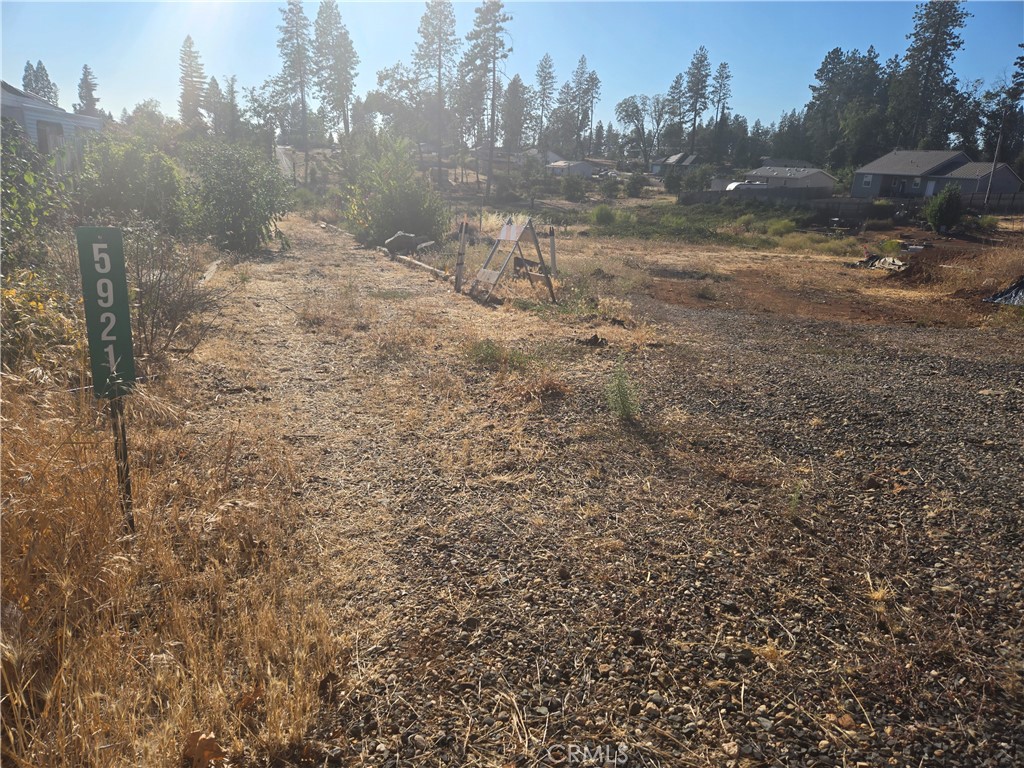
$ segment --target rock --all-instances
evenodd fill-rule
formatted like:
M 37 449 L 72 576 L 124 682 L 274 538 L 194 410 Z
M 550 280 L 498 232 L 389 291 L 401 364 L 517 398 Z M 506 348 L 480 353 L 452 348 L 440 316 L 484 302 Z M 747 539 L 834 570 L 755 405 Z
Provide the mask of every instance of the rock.
M 645 644 L 645 637 L 643 631 L 637 627 L 629 631 L 628 635 L 631 645 L 636 646 L 641 646 Z
M 737 757 L 739 754 L 739 747 L 738 743 L 734 741 L 726 742 L 721 745 L 722 750 L 728 757 L 733 758 Z

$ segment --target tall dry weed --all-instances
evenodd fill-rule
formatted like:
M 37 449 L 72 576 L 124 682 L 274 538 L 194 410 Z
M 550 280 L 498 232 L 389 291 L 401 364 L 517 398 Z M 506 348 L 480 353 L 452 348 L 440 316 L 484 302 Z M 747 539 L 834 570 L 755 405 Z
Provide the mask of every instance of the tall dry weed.
M 3 542 L 2 605 L 3 763 L 15 766 L 90 766 L 175 764 L 191 731 L 213 732 L 228 754 L 248 750 L 283 758 L 302 743 L 320 705 L 316 685 L 341 663 L 342 649 L 312 594 L 313 586 L 295 579 L 291 469 L 271 445 L 253 462 L 238 462 L 235 434 L 213 440 L 186 426 L 189 415 L 167 405 L 178 393 L 131 395 L 129 412 L 137 536 L 126 537 L 117 494 L 111 433 L 91 394 L 43 390 L 27 379 L 5 374 L 2 407 Z

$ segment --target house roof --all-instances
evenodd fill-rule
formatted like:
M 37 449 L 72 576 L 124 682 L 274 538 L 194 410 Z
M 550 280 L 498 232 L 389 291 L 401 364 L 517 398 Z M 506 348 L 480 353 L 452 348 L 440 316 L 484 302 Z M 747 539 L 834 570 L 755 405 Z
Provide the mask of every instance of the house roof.
M 932 174 L 942 166 L 958 160 L 962 164 L 970 163 L 969 157 L 960 151 L 924 150 L 896 150 L 858 169 L 855 173 L 866 174 L 880 174 L 914 176 L 923 176 Z
M 979 179 L 989 174 L 992 169 L 992 164 L 988 162 L 970 162 L 942 175 L 949 178 L 970 179 Z M 1001 166 L 1006 164 L 999 164 Z
M 0 87 L 4 93 L 23 99 L 27 100 L 40 107 L 65 113 L 67 111 L 55 105 L 36 95 L 17 88 L 5 81 L 0 81 Z
M 837 179 L 821 169 L 810 167 L 786 167 L 764 166 L 746 173 L 747 176 L 768 177 L 766 176 L 791 178 L 795 179 L 804 178 L 820 173 L 836 181 Z

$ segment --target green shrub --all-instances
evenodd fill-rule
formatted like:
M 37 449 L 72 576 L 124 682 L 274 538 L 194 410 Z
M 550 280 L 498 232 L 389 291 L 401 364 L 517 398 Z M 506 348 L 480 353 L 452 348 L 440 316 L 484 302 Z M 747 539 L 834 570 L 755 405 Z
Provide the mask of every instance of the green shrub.
M 607 205 L 601 204 L 592 213 L 593 220 L 596 225 L 605 226 L 611 226 L 615 221 L 615 212 Z
M 581 177 L 569 175 L 562 180 L 562 194 L 565 199 L 570 202 L 582 202 L 585 198 L 585 183 Z
M 189 203 L 181 177 L 169 157 L 140 138 L 104 134 L 91 138 L 86 148 L 78 195 L 84 217 L 89 218 L 112 216 L 118 222 L 140 217 L 157 224 L 161 231 L 171 234 L 180 234 L 184 228 Z
M 752 231 L 756 219 L 753 213 L 746 213 L 737 218 L 735 225 L 737 229 L 747 232 Z
M 617 198 L 621 188 L 621 184 L 618 178 L 614 177 L 607 177 L 601 182 L 600 189 L 602 196 L 607 199 L 613 200 Z
M 777 220 L 770 222 L 767 226 L 767 234 L 774 237 L 781 237 L 795 231 L 796 227 L 795 222 L 788 220 Z
M 0 292 L 0 309 L 3 319 L 0 329 L 0 356 L 4 370 L 16 371 L 23 365 L 43 368 L 54 372 L 71 369 L 69 363 L 82 343 L 81 323 L 76 322 L 76 303 L 50 279 L 28 269 L 5 269 Z
M 235 145 L 209 143 L 193 147 L 190 156 L 190 169 L 196 178 L 194 231 L 198 234 L 210 237 L 216 248 L 244 253 L 252 253 L 270 241 L 276 231 L 276 224 L 290 208 L 291 200 L 289 184 L 281 175 L 277 166 L 256 149 Z
M 978 223 L 979 228 L 985 231 L 991 232 L 997 230 L 999 226 L 999 221 L 997 217 L 990 215 L 984 215 L 979 218 Z
M 27 266 L 41 261 L 45 253 L 43 241 L 47 231 L 62 224 L 69 211 L 69 200 L 64 186 L 55 173 L 52 160 L 41 154 L 25 137 L 17 123 L 4 119 L 2 129 L 2 157 L 0 163 L 2 174 L 2 185 L 0 225 L 2 229 L 2 262 L 5 272 L 16 265 Z
M 950 228 L 959 223 L 963 210 L 959 187 L 955 184 L 949 184 L 943 188 L 939 194 L 928 201 L 923 209 L 924 217 L 935 232 L 940 232 Z
M 403 139 L 395 139 L 385 134 L 368 140 L 351 154 L 351 166 L 348 170 L 350 181 L 346 194 L 346 206 L 345 217 L 354 229 L 357 239 L 362 243 L 380 246 L 397 232 L 401 231 L 438 240 L 443 236 L 449 219 L 448 211 L 441 197 L 429 188 L 424 179 L 418 175 L 409 143 Z
M 633 173 L 626 183 L 626 193 L 628 197 L 635 198 L 642 197 L 644 188 L 647 186 L 647 180 L 643 174 L 637 173 Z
M 664 178 L 664 187 L 666 191 L 672 194 L 677 194 L 682 190 L 683 184 L 683 176 L 674 169 L 668 172 Z

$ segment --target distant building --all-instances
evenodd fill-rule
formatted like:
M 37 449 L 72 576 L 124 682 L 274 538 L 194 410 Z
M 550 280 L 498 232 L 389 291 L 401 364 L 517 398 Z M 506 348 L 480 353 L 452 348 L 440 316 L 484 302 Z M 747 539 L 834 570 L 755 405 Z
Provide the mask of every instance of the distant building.
M 553 163 L 549 163 L 546 167 L 551 174 L 558 177 L 575 176 L 583 178 L 591 178 L 594 173 L 594 167 L 589 162 L 583 161 L 572 161 L 562 160 Z
M 923 150 L 895 150 L 855 171 L 851 196 L 862 198 L 918 198 L 935 196 L 946 186 L 953 184 L 959 186 L 962 194 L 983 193 L 987 191 L 992 170 L 992 163 L 972 162 L 967 154 L 961 151 Z M 992 193 L 1014 193 L 1021 190 L 1022 181 L 1008 165 L 1001 163 L 996 166 L 991 187 Z
M 679 173 L 687 173 L 698 164 L 698 155 L 694 154 L 679 153 L 653 160 L 651 166 L 651 174 L 657 176 L 663 176 L 673 170 Z
M 21 127 L 28 139 L 44 154 L 54 153 L 65 147 L 73 148 L 71 153 L 58 156 L 57 165 L 59 171 L 67 170 L 80 160 L 82 144 L 89 133 L 100 131 L 104 125 L 101 118 L 70 113 L 34 95 L 21 90 L 4 81 L 0 81 L 0 118 L 14 121 Z
M 829 196 L 833 194 L 838 180 L 821 169 L 809 167 L 763 166 L 745 174 L 746 181 L 767 184 L 768 188 L 785 187 L 808 189 L 820 189 L 824 195 Z

